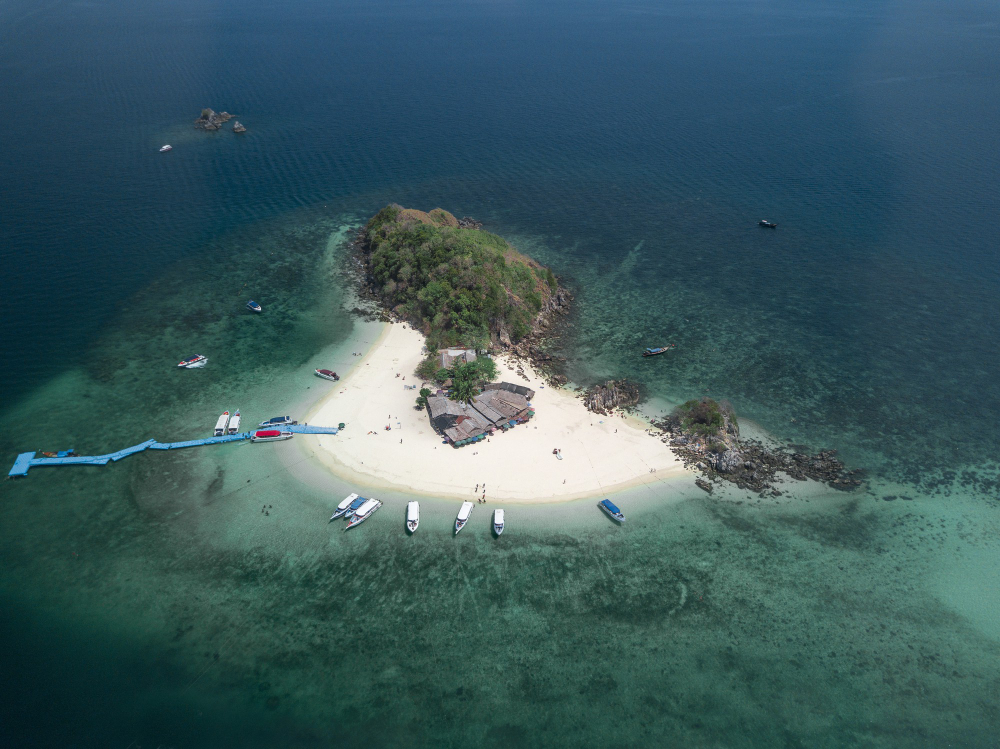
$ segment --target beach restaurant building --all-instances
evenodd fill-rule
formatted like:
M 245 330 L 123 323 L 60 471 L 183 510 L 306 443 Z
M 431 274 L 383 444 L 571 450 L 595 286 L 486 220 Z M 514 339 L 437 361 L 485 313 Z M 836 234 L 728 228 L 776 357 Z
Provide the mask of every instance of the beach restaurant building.
M 524 423 L 535 414 L 529 403 L 535 392 L 527 388 L 509 383 L 491 383 L 468 404 L 449 399 L 442 393 L 428 398 L 428 410 L 432 426 L 456 447 L 482 440 L 499 430 L 505 431 L 520 423 Z

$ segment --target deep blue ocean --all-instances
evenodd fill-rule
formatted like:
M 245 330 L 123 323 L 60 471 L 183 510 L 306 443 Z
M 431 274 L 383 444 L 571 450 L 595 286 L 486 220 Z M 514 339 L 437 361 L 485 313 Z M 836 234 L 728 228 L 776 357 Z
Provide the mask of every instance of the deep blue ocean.
M 838 449 L 850 466 L 866 468 L 870 482 L 857 494 L 819 493 L 779 510 L 712 502 L 695 493 L 608 539 L 606 527 L 554 514 L 500 555 L 488 543 L 428 534 L 418 552 L 405 546 L 392 522 L 346 547 L 333 545 L 300 514 L 278 533 L 251 530 L 237 516 L 244 475 L 270 483 L 258 491 L 321 507 L 323 494 L 278 463 L 254 465 L 237 454 L 142 458 L 109 469 L 35 473 L 0 487 L 1 742 L 7 746 L 996 746 L 1000 709 L 1000 501 L 1000 316 L 1000 22 L 995 3 L 719 0 L 495 2 L 334 1 L 0 2 L 0 409 L 9 428 L 0 441 L 4 466 L 24 449 L 112 449 L 185 430 L 230 390 L 262 409 L 298 403 L 287 390 L 320 350 L 336 358 L 374 332 L 353 316 L 343 254 L 348 233 L 387 202 L 472 216 L 552 268 L 577 295 L 570 334 L 561 342 L 574 383 L 629 375 L 646 385 L 652 411 L 703 393 L 731 400 L 740 416 L 783 442 Z M 204 106 L 234 113 L 247 133 L 197 131 L 192 124 Z M 203 349 L 217 365 L 201 379 L 177 379 L 173 363 Z M 253 323 L 233 312 L 251 295 L 271 313 Z M 670 341 L 677 350 L 648 362 L 635 351 Z

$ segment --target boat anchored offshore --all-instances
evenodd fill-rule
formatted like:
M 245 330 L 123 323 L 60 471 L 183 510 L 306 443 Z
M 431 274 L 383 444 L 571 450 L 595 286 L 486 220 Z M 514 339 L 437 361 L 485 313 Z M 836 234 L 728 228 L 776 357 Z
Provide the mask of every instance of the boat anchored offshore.
M 659 355 L 665 353 L 675 346 L 671 343 L 670 345 L 653 348 L 648 347 L 643 351 L 642 356 L 645 357 L 649 357 Z
M 472 502 L 465 501 L 461 506 L 455 521 L 455 533 L 457 534 L 465 526 L 468 521 L 474 506 Z
M 216 437 L 223 436 L 225 435 L 227 426 L 230 420 L 230 413 L 226 410 L 219 418 L 215 427 L 214 433 Z
M 345 528 L 345 531 L 363 522 L 373 515 L 382 505 L 382 502 L 376 499 L 367 499 L 353 515 Z
M 166 152 L 172 150 L 172 146 L 168 144 L 163 146 L 159 149 L 159 152 Z
M 607 498 L 598 503 L 599 508 L 601 509 L 618 522 L 625 522 L 625 517 L 618 507 L 613 504 Z
M 247 308 L 253 312 L 258 313 L 262 312 L 262 308 L 259 304 L 252 300 L 250 300 L 246 305 Z
M 361 497 L 355 494 L 355 498 L 348 506 L 342 516 L 349 520 L 367 500 L 367 498 Z
M 266 421 L 259 424 L 260 427 L 265 428 L 270 428 L 289 425 L 296 425 L 298 420 L 294 420 L 289 416 L 281 416 L 279 417 L 274 417 Z
M 504 509 L 494 509 L 493 526 L 493 530 L 496 536 L 500 536 L 504 529 Z
M 353 502 L 359 498 L 359 494 L 352 493 L 338 504 L 336 509 L 329 520 L 332 521 L 344 515 Z
M 758 222 L 758 226 L 775 229 L 777 228 L 777 224 L 770 222 L 766 219 L 762 219 Z
M 181 368 L 199 368 L 204 367 L 208 360 L 204 355 L 193 355 L 179 362 L 177 366 Z
M 259 430 L 252 433 L 251 438 L 251 442 L 265 442 L 286 440 L 293 438 L 293 433 L 288 431 L 274 430 Z
M 235 414 L 231 418 L 229 422 L 228 429 L 228 434 L 233 435 L 238 434 L 241 419 L 240 412 L 237 408 Z
M 410 501 L 407 505 L 406 524 L 407 530 L 412 534 L 417 530 L 419 523 L 419 503 L 416 501 Z
M 328 369 L 318 369 L 314 371 L 316 375 L 322 378 L 333 381 L 337 381 L 340 379 L 338 374 Z

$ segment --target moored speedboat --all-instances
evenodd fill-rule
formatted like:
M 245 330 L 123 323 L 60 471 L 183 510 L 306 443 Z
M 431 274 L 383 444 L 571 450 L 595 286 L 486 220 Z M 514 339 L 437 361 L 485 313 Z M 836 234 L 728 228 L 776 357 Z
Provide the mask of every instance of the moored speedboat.
M 177 366 L 181 368 L 199 368 L 204 366 L 208 360 L 204 355 L 193 355 L 179 362 Z
M 382 506 L 382 502 L 376 499 L 368 499 L 353 515 L 345 528 L 345 531 L 363 522 L 373 515 L 375 511 Z
M 266 421 L 259 424 L 260 427 L 265 428 L 270 428 L 289 425 L 296 425 L 298 422 L 289 416 L 281 416 L 279 417 L 274 417 Z
M 613 504 L 607 498 L 598 503 L 598 506 L 612 518 L 619 522 L 625 522 L 625 517 L 618 507 Z
M 408 531 L 412 534 L 417 530 L 419 523 L 419 505 L 417 501 L 410 501 L 407 505 L 406 524 Z
M 246 307 L 253 312 L 258 313 L 262 312 L 262 308 L 259 304 L 252 300 L 247 303 Z
M 214 433 L 216 437 L 223 436 L 225 435 L 227 426 L 230 420 L 230 413 L 226 410 L 219 418 L 215 427 Z
M 465 525 L 468 521 L 474 506 L 472 502 L 465 501 L 461 506 L 455 521 L 455 533 L 457 534 Z
M 346 510 L 342 516 L 349 520 L 368 499 L 357 495 L 353 495 L 356 497 L 348 506 Z
M 665 353 L 673 347 L 673 345 L 667 345 L 669 346 L 664 346 L 653 348 L 648 347 L 643 351 L 642 356 L 647 357 L 654 356 Z
M 768 220 L 763 219 L 758 222 L 759 226 L 767 228 L 771 228 L 773 229 L 777 228 L 777 224 L 768 221 Z
M 501 535 L 504 529 L 504 509 L 494 509 L 493 528 L 494 532 L 497 536 Z
M 241 419 L 240 412 L 237 408 L 235 414 L 231 418 L 229 422 L 228 429 L 228 434 L 233 435 L 238 434 Z
M 335 381 L 339 380 L 339 375 L 331 370 L 325 369 L 315 369 L 315 374 L 320 377 L 328 380 Z
M 329 520 L 332 521 L 344 515 L 353 502 L 359 498 L 359 494 L 352 493 L 338 504 L 336 509 Z
M 259 430 L 252 433 L 251 438 L 251 442 L 265 442 L 286 440 L 294 437 L 292 432 L 277 430 Z
M 168 144 L 163 146 L 159 149 L 159 152 L 166 152 L 172 150 L 172 146 Z

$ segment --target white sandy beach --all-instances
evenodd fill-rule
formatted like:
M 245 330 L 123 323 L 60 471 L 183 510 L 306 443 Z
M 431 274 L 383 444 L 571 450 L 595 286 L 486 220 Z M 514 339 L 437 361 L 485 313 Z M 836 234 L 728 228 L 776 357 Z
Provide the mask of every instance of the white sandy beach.
M 497 360 L 501 380 L 526 385 L 537 392 L 532 402 L 537 415 L 529 422 L 478 444 L 456 449 L 446 444 L 431 426 L 427 412 L 414 409 L 418 390 L 405 389 L 404 385 L 422 385 L 413 372 L 423 357 L 424 336 L 406 324 L 391 324 L 345 377 L 331 386 L 331 392 L 311 410 L 303 422 L 334 425 L 343 422 L 348 426 L 336 436 L 321 436 L 301 448 L 314 454 L 337 475 L 370 487 L 396 489 L 414 493 L 466 499 L 482 497 L 484 484 L 487 499 L 551 502 L 605 494 L 641 484 L 653 484 L 690 474 L 665 445 L 645 432 L 643 422 L 633 417 L 592 415 L 572 392 L 549 388 L 527 366 L 528 383 L 502 359 Z M 553 448 L 562 449 L 562 461 L 552 454 Z

